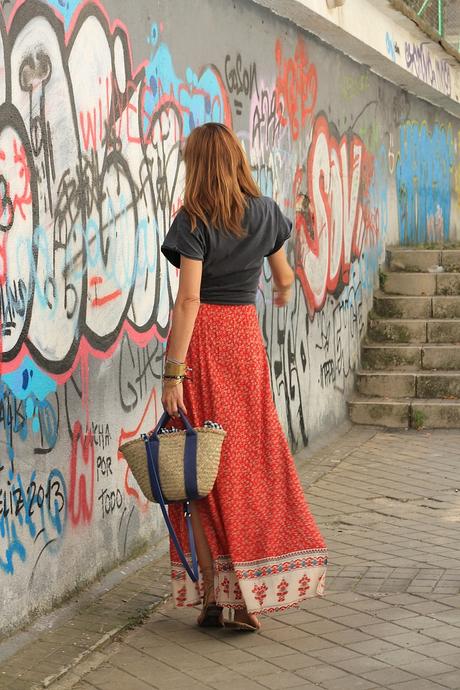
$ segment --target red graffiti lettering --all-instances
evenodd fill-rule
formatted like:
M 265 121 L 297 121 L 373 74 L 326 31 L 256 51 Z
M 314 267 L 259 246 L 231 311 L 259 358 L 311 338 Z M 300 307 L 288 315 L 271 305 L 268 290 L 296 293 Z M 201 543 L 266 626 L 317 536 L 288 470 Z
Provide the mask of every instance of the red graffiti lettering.
M 277 68 L 276 91 L 276 110 L 280 124 L 284 127 L 289 123 L 293 140 L 297 140 L 300 134 L 301 128 L 305 127 L 307 121 L 312 115 L 316 106 L 318 82 L 316 68 L 313 64 L 309 62 L 306 44 L 299 38 L 293 58 L 283 59 L 281 40 L 276 41 L 275 54 Z
M 27 219 L 26 213 L 24 211 L 23 206 L 30 206 L 32 202 L 32 196 L 30 183 L 31 179 L 31 172 L 27 160 L 24 146 L 14 138 L 13 143 L 13 162 L 18 165 L 17 175 L 19 179 L 22 179 L 24 185 L 20 194 L 15 193 L 13 197 L 13 206 L 14 210 L 18 209 L 23 220 Z
M 158 416 L 157 405 L 157 391 L 153 388 L 137 427 L 130 430 L 121 429 L 118 444 L 120 446 L 125 442 L 134 438 L 138 438 L 141 432 L 147 432 L 154 428 Z M 135 498 L 139 509 L 144 512 L 148 509 L 149 503 L 142 494 L 134 477 L 122 454 L 118 450 L 117 459 L 122 462 L 125 468 L 125 475 L 124 488 L 127 495 Z
M 78 420 L 73 427 L 70 467 L 69 512 L 73 524 L 88 523 L 91 521 L 93 511 L 94 495 L 95 456 L 93 436 L 91 431 L 83 432 L 81 424 Z
M 339 144 L 338 137 L 331 134 L 328 122 L 324 116 L 319 116 L 316 121 L 307 162 L 308 197 L 311 213 L 306 213 L 297 202 L 296 211 L 296 254 L 297 272 L 306 295 L 310 312 L 318 311 L 323 307 L 328 293 L 334 294 L 349 282 L 351 260 L 360 256 L 367 224 L 375 235 L 375 215 L 369 209 L 368 185 L 373 175 L 373 159 L 365 150 L 363 143 L 356 135 L 343 136 Z M 297 199 L 302 186 L 302 171 L 296 175 L 295 190 Z

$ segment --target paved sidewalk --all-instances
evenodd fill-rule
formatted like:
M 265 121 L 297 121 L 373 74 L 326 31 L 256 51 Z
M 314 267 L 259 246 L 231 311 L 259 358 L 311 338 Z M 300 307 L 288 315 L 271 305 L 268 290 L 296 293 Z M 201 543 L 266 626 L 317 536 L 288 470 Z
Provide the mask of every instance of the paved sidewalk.
M 262 634 L 240 634 L 227 631 L 198 629 L 194 624 L 198 610 L 175 610 L 169 600 L 159 606 L 149 617 L 84 658 L 50 687 L 54 690 L 117 690 L 180 689 L 252 690 L 256 688 L 323 688 L 327 690 L 354 690 L 380 688 L 395 690 L 422 690 L 460 687 L 460 432 L 386 432 L 373 428 L 355 427 L 328 446 L 318 450 L 310 448 L 298 455 L 299 469 L 310 506 L 326 538 L 330 557 L 325 597 L 306 600 L 300 609 L 262 619 Z M 43 686 L 36 672 L 45 661 L 50 681 L 57 666 L 54 652 L 49 651 L 44 660 L 46 635 L 33 646 L 37 657 L 33 660 L 26 648 L 1 666 L 0 687 L 6 690 L 24 690 Z M 94 612 L 93 626 L 83 632 L 101 629 L 100 609 Z M 165 578 L 166 562 L 155 565 Z

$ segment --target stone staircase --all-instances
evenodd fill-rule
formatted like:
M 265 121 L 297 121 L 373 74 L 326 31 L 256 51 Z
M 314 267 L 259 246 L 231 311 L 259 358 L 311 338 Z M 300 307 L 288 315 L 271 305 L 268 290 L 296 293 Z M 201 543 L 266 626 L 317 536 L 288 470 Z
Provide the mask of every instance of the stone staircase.
M 393 428 L 460 428 L 460 250 L 422 250 L 396 248 L 387 250 L 387 269 L 380 274 L 380 290 L 375 293 L 373 309 L 369 315 L 367 339 L 363 345 L 361 367 L 357 375 L 357 393 L 349 402 L 350 419 L 356 423 L 378 425 Z M 429 268 L 442 265 L 444 272 L 430 272 Z

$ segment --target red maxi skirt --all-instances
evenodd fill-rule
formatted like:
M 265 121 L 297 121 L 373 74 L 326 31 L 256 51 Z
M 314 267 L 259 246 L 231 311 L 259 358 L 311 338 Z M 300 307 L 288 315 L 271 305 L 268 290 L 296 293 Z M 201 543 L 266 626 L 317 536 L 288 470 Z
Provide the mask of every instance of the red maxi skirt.
M 202 426 L 207 419 L 217 422 L 228 432 L 223 444 L 218 477 L 210 495 L 198 502 L 200 516 L 214 561 L 216 601 L 222 606 L 236 609 L 246 606 L 249 612 L 267 613 L 286 609 L 309 597 L 324 594 L 327 547 L 305 500 L 292 455 L 272 398 L 268 361 L 255 306 L 201 304 L 188 351 L 187 363 L 192 369 L 192 380 L 184 381 L 184 400 L 192 426 Z M 185 571 L 171 541 L 172 588 L 176 607 L 193 606 L 201 603 L 202 581 L 195 585 Z M 171 504 L 169 513 L 184 551 L 190 553 L 182 504 Z

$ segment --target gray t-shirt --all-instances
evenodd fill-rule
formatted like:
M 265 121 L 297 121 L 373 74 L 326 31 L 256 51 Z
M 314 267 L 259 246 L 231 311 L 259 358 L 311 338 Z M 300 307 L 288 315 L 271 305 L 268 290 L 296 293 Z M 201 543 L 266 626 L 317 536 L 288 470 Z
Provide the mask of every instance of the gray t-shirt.
M 239 238 L 228 232 L 205 225 L 199 220 L 197 227 L 192 233 L 188 214 L 183 210 L 179 211 L 170 228 L 161 247 L 161 251 L 175 267 L 180 268 L 180 255 L 203 261 L 203 269 L 200 293 L 200 301 L 204 303 L 225 304 L 255 304 L 257 289 L 264 258 L 279 250 L 291 234 L 292 223 L 282 212 L 274 200 L 268 197 L 248 197 L 243 226 L 247 232 L 246 236 Z

